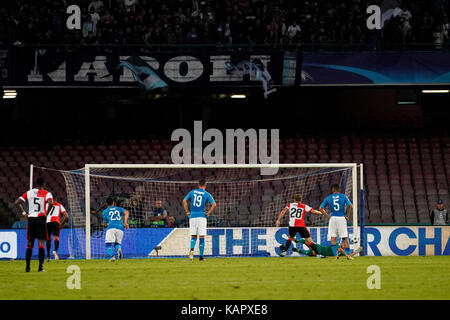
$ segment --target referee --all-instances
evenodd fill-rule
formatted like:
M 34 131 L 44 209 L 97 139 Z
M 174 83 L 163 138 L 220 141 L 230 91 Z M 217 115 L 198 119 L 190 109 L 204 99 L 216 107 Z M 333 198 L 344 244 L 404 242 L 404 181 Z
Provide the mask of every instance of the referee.
M 30 272 L 30 265 L 33 247 L 36 238 L 38 240 L 39 252 L 39 266 L 38 271 L 40 272 L 44 271 L 43 266 L 45 255 L 45 242 L 47 238 L 46 219 L 47 212 L 53 208 L 53 199 L 52 194 L 44 189 L 44 181 L 40 176 L 36 181 L 36 187 L 26 192 L 15 201 L 16 207 L 23 216 L 28 220 L 27 227 L 27 237 L 26 262 L 26 272 Z M 23 204 L 28 201 L 28 212 L 27 214 L 23 208 Z

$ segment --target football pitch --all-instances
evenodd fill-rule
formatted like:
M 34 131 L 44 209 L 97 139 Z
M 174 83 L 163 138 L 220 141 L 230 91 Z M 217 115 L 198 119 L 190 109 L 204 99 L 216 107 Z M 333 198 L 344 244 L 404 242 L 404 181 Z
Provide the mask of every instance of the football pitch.
M 25 261 L 0 261 L 0 299 L 89 299 L 96 300 L 100 299 L 197 300 L 251 300 L 255 299 L 276 300 L 357 299 L 371 300 L 384 299 L 450 299 L 450 256 L 429 256 L 427 257 L 356 257 L 352 262 L 341 257 L 337 262 L 332 258 L 319 259 L 311 257 L 261 258 L 210 258 L 202 262 L 197 259 L 192 262 L 186 258 L 158 259 L 126 259 L 114 262 L 103 260 L 64 260 L 45 263 L 46 273 L 37 273 L 37 261 L 33 259 L 31 273 L 24 273 Z M 380 269 L 381 289 L 367 289 L 367 279 L 372 275 L 366 272 L 369 265 L 377 265 Z M 77 265 L 80 269 L 80 289 L 68 289 L 66 283 L 71 274 L 66 271 L 70 265 Z

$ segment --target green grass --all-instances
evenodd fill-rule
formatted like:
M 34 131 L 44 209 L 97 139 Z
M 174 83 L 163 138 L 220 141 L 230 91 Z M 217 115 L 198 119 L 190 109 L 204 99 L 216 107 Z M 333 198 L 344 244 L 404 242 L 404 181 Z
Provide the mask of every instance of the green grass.
M 193 263 L 187 259 L 150 259 L 124 260 L 111 263 L 105 260 L 92 260 L 52 261 L 45 264 L 46 273 L 37 273 L 37 261 L 32 260 L 32 272 L 24 273 L 25 261 L 0 261 L 0 299 L 149 299 L 153 300 L 168 299 L 206 300 L 211 299 L 225 300 L 260 299 L 290 300 L 323 299 L 450 299 L 450 257 L 442 256 L 434 257 L 357 257 L 352 262 L 342 258 L 336 262 L 333 258 L 321 259 L 304 257 L 294 258 L 210 258 L 201 263 L 195 259 Z M 81 290 L 68 290 L 65 283 L 70 274 L 66 273 L 67 267 L 74 264 L 81 268 Z M 366 272 L 368 265 L 378 265 L 381 270 L 381 290 L 369 290 L 365 284 L 370 275 Z

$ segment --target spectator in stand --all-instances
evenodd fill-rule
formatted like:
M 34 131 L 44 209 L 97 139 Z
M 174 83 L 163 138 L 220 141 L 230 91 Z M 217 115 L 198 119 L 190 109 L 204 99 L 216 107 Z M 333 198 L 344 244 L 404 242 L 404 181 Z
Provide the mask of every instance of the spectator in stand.
M 144 41 L 150 44 L 173 43 L 213 43 L 239 44 L 252 43 L 263 44 L 265 39 L 267 43 L 279 42 L 297 44 L 300 40 L 307 43 L 335 41 L 340 41 L 367 44 L 373 42 L 373 31 L 366 28 L 366 11 L 368 1 L 346 0 L 335 3 L 331 1 L 284 1 L 280 0 L 268 1 L 195 1 L 187 0 L 167 1 L 131 0 L 84 0 L 79 3 L 83 14 L 82 23 L 82 34 L 85 39 L 91 30 L 102 44 L 118 44 L 129 43 L 145 45 Z M 73 31 L 64 27 L 64 22 L 67 17 L 66 8 L 61 1 L 46 1 L 38 4 L 29 4 L 23 1 L 5 0 L 0 9 L 0 43 L 8 45 L 35 44 L 44 42 L 46 33 L 51 30 L 54 43 L 64 44 L 73 38 Z M 407 2 L 400 0 L 402 13 L 387 24 L 378 37 L 377 42 L 392 43 L 413 42 L 443 45 L 442 41 L 448 41 L 448 18 L 450 8 L 447 0 L 436 0 L 431 1 L 413 0 Z
M 128 208 L 129 214 L 129 218 L 128 223 L 130 228 L 140 228 L 144 226 L 144 212 L 142 202 L 135 198 L 136 199 L 132 199 L 131 204 L 132 205 Z
M 442 27 L 439 25 L 437 25 L 435 30 L 433 34 L 434 44 L 436 49 L 441 49 L 444 42 L 444 34 L 442 31 Z
M 431 224 L 435 226 L 444 226 L 448 224 L 448 212 L 446 208 L 444 208 L 444 205 L 442 200 L 438 200 L 438 203 L 436 208 L 430 212 L 430 216 Z
M 450 24 L 449 20 L 447 16 L 445 16 L 444 19 L 442 26 L 442 31 L 444 36 L 444 40 L 447 41 L 449 40 L 450 32 Z
M 89 15 L 91 19 L 93 26 L 92 30 L 94 35 L 97 35 L 97 26 L 98 22 L 100 19 L 100 15 L 95 11 L 93 7 L 92 6 L 89 12 Z
M 153 215 L 150 218 L 150 226 L 153 227 L 163 227 L 166 225 L 167 213 L 166 209 L 163 207 L 163 203 L 162 200 L 156 200 L 155 202 L 155 206 L 153 211 Z
M 199 39 L 199 36 L 196 30 L 196 28 L 194 25 L 191 29 L 191 30 L 187 35 L 187 43 L 193 44 L 198 43 Z
M 102 1 L 100 0 L 95 0 L 91 1 L 87 8 L 89 12 L 93 12 L 91 11 L 98 13 L 103 6 L 104 8 L 104 5 Z
M 167 227 L 173 228 L 176 227 L 176 221 L 174 217 L 173 216 L 169 216 L 167 220 Z
M 94 23 L 92 20 L 92 19 L 91 15 L 88 15 L 87 18 L 87 20 L 83 23 L 82 28 L 82 32 L 83 38 L 87 38 L 90 32 L 94 35 Z
M 296 44 L 298 41 L 300 35 L 301 29 L 300 27 L 295 20 L 294 20 L 291 25 L 290 24 L 287 30 L 289 42 L 289 44 Z

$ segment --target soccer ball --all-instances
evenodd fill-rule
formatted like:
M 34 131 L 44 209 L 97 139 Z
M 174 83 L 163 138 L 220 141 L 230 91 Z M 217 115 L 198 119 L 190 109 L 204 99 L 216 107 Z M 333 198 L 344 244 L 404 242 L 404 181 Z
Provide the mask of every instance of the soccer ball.
M 360 239 L 359 240 L 359 236 L 357 235 L 352 235 L 351 234 L 350 239 L 353 244 L 358 244 Z

